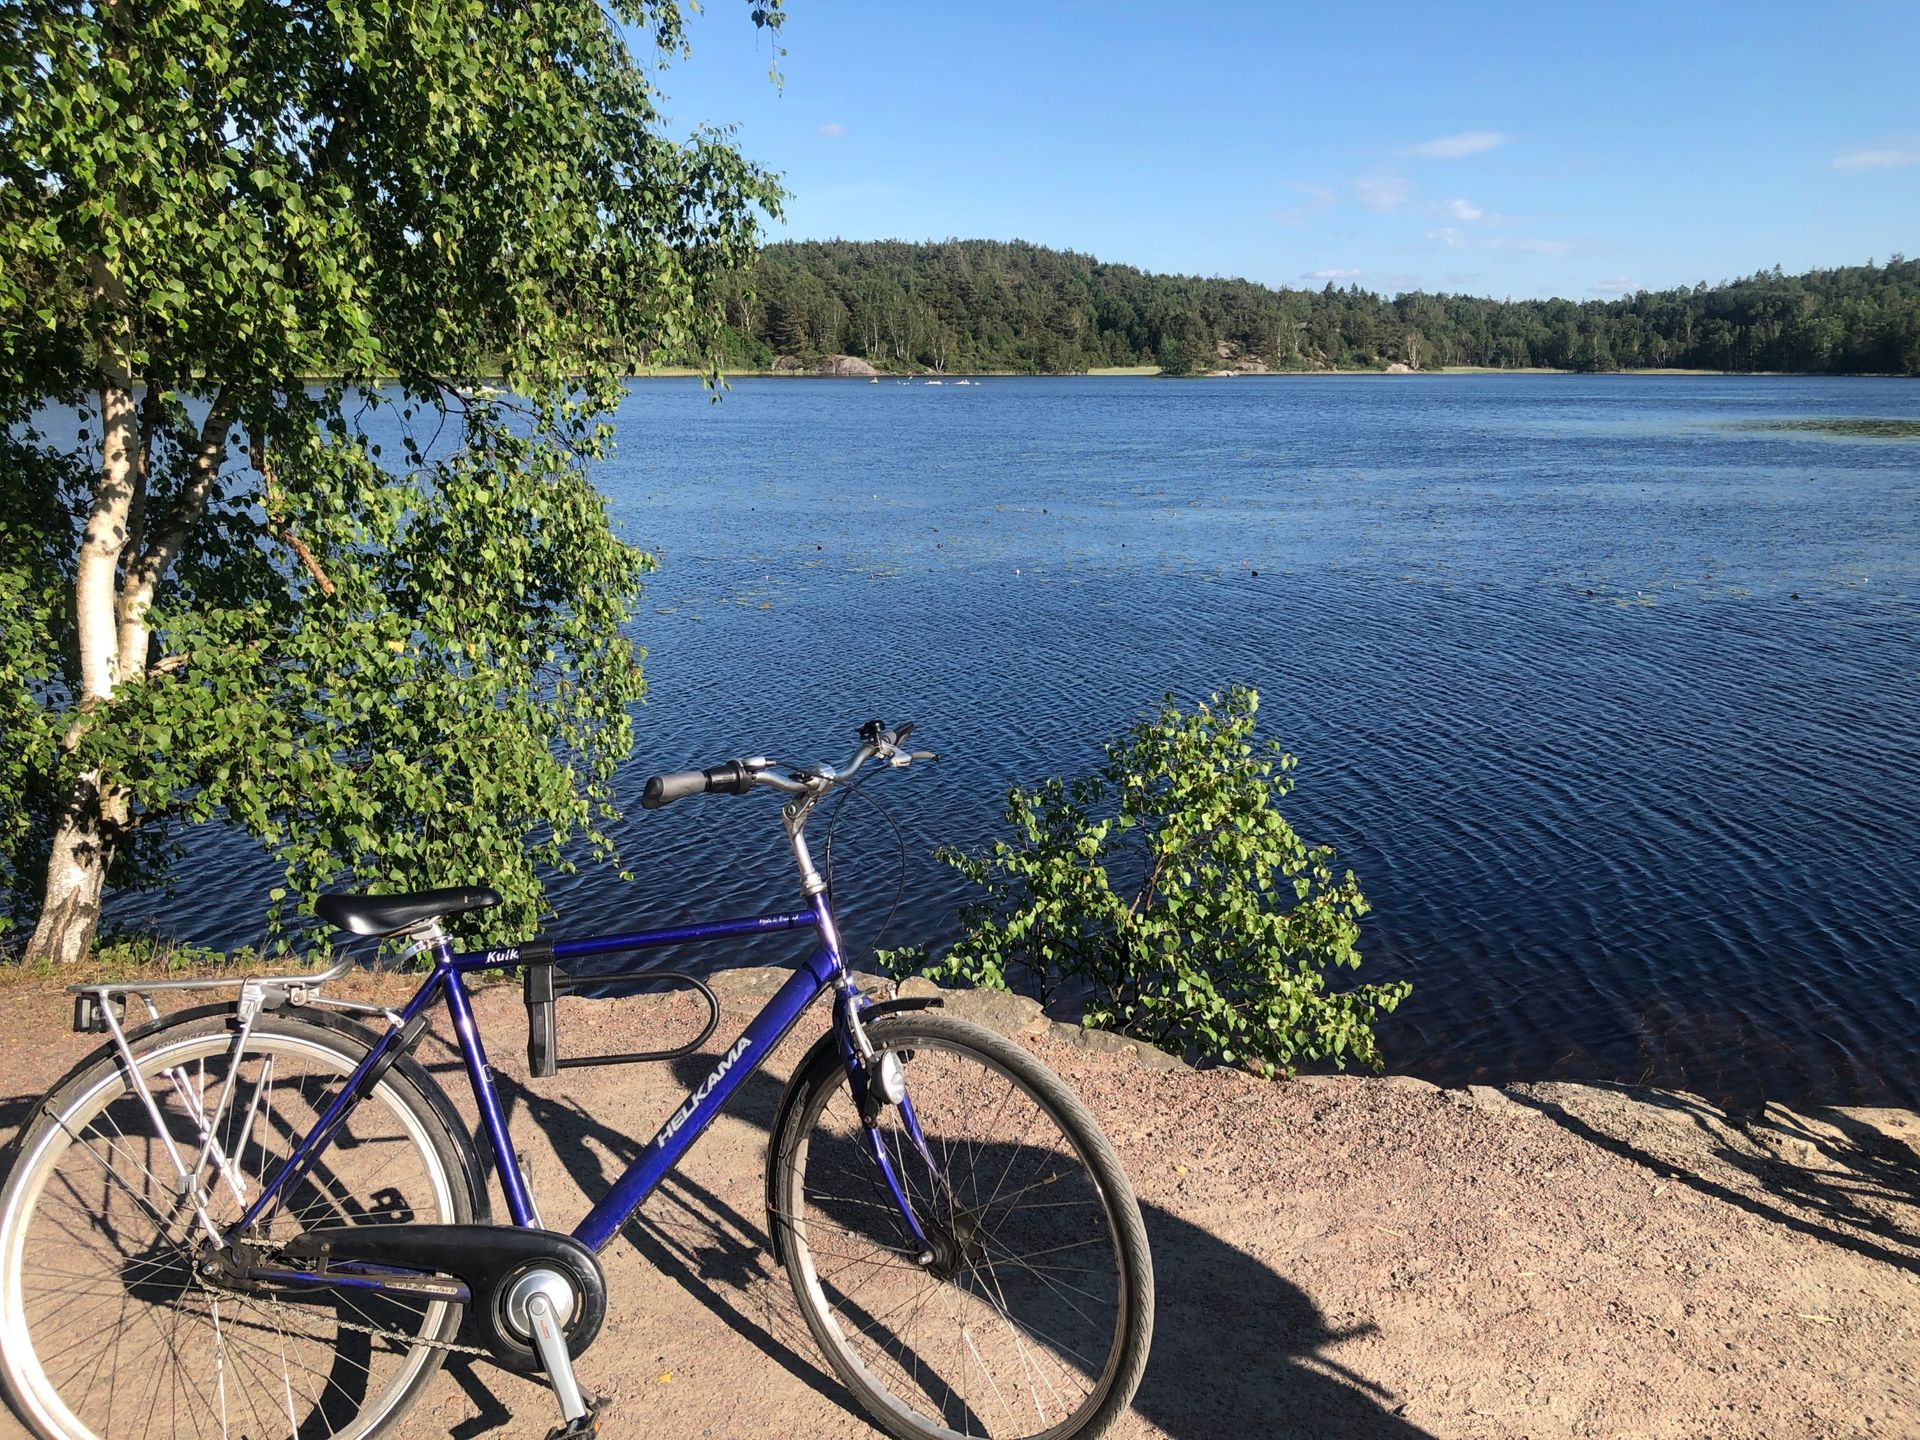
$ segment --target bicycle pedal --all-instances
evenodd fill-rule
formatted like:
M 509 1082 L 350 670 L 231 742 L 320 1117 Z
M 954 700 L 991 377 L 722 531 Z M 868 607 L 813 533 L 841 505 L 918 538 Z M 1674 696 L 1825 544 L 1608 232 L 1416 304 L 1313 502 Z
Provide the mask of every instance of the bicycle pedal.
M 596 1396 L 589 1399 L 587 1413 L 576 1419 L 553 1428 L 548 1432 L 547 1440 L 584 1440 L 588 1437 L 597 1437 L 601 1434 L 600 1421 L 612 1402 L 608 1396 Z

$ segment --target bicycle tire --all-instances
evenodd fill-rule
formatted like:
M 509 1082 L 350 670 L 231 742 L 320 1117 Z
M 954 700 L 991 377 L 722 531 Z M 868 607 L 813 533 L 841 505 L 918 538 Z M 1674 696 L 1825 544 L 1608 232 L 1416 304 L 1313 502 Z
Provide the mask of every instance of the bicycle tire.
M 1145 1229 L 1129 1183 L 1109 1143 L 1079 1098 L 1028 1052 L 997 1034 L 953 1017 L 916 1013 L 883 1017 L 865 1027 L 878 1064 L 897 1056 L 926 1144 L 915 1144 L 898 1105 L 885 1106 L 879 1117 L 884 1142 L 936 1252 L 933 1264 L 923 1264 L 859 1132 L 846 1072 L 836 1047 L 826 1047 L 799 1076 L 770 1149 L 770 1219 L 805 1321 L 833 1369 L 877 1424 L 900 1440 L 1018 1435 L 1043 1440 L 1099 1436 L 1130 1403 L 1146 1364 L 1153 1324 L 1153 1275 Z M 931 1315 L 929 1339 L 881 1338 L 874 1329 L 898 1315 L 909 1325 Z M 1112 1320 L 1086 1313 L 1111 1296 Z M 1039 1189 L 1044 1200 L 1014 1204 Z
M 194 1207 L 185 1204 L 158 1137 L 114 1047 L 104 1046 L 50 1091 L 20 1139 L 0 1204 L 0 1387 L 16 1416 L 43 1440 L 74 1440 L 121 1432 L 134 1414 L 146 1435 L 334 1436 L 370 1440 L 401 1415 L 438 1368 L 461 1318 L 459 1305 L 416 1305 L 318 1290 L 300 1299 L 248 1293 L 201 1279 L 194 1260 L 203 1253 Z M 313 1172 L 273 1221 L 268 1238 L 282 1241 L 306 1224 L 468 1222 L 486 1207 L 470 1142 L 416 1066 L 396 1065 L 357 1104 Z M 372 1036 L 332 1017 L 259 1016 L 238 1062 L 239 1081 L 218 1128 L 239 1195 L 215 1163 L 205 1172 L 215 1224 L 234 1219 L 367 1054 Z M 233 1037 L 230 1009 L 171 1017 L 128 1036 L 175 1146 L 191 1164 L 200 1153 L 201 1121 L 216 1118 Z M 409 1337 L 406 1344 L 362 1332 L 361 1324 Z

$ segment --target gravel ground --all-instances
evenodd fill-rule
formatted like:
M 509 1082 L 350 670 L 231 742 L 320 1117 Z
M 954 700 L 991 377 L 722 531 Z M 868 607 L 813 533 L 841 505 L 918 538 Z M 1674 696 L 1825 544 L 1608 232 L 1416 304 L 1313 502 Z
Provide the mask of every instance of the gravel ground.
M 1230 1070 L 1192 1071 L 1109 1038 L 1055 1025 L 1009 997 L 950 996 L 948 1007 L 1016 1036 L 1079 1090 L 1112 1138 L 1136 1185 L 1152 1240 L 1159 1298 L 1155 1351 L 1133 1413 L 1112 1434 L 1130 1437 L 1811 1437 L 1920 1436 L 1920 1120 L 1903 1112 L 1828 1109 L 1733 1118 L 1686 1094 L 1562 1084 L 1442 1091 L 1416 1079 L 1326 1077 L 1273 1085 Z M 767 1131 L 786 1073 L 825 1020 L 822 1011 L 779 1050 L 605 1257 L 611 1302 L 607 1329 L 580 1365 L 587 1388 L 613 1396 L 606 1436 L 694 1437 L 874 1435 L 818 1356 L 765 1246 L 762 1174 Z M 518 988 L 484 992 L 476 1004 L 548 1224 L 569 1229 L 712 1063 L 711 1057 L 527 1081 Z M 454 1362 L 395 1433 L 404 1439 L 544 1436 L 556 1413 L 545 1390 L 500 1371 Z M 0 1037 L 12 1093 L 0 1101 L 0 1133 L 10 1136 L 42 1089 L 90 1045 L 67 1031 L 71 1001 L 52 986 L 0 986 Z M 689 1001 L 562 1002 L 562 1053 L 659 1044 Z M 717 1054 L 782 975 L 749 970 L 724 976 Z M 465 1085 L 440 1025 L 422 1052 L 458 1101 Z

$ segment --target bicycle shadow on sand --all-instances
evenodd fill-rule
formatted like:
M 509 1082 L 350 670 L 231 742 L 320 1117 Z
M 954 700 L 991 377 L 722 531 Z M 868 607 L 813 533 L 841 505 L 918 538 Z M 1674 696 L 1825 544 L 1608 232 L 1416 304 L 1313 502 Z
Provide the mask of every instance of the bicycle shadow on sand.
M 1151 1359 L 1134 1403 L 1135 1418 L 1178 1440 L 1209 1440 L 1226 1435 L 1416 1440 L 1429 1434 L 1395 1413 L 1401 1402 L 1345 1368 L 1333 1353 L 1342 1342 L 1372 1333 L 1372 1326 L 1336 1331 L 1305 1291 L 1262 1262 L 1161 1206 L 1142 1204 L 1156 1269 L 1156 1325 Z M 620 1240 L 721 1323 L 768 1355 L 786 1374 L 856 1417 L 860 1408 L 819 1357 L 771 1249 L 762 1210 L 748 1214 L 677 1171 L 620 1232 Z M 543 1132 L 570 1181 L 589 1196 L 602 1195 L 647 1143 L 599 1121 L 565 1096 L 543 1093 L 504 1074 L 497 1076 L 502 1101 Z M 772 1125 L 784 1082 L 764 1072 L 752 1075 L 726 1109 L 765 1133 Z M 483 1368 L 456 1377 L 484 1412 L 454 1430 L 458 1440 L 500 1433 L 510 1418 L 496 1400 L 488 1415 Z M 670 1064 L 677 1081 L 690 1090 L 710 1071 L 712 1057 L 693 1056 Z
M 1398 1400 L 1342 1367 L 1336 1349 L 1372 1329 L 1335 1330 L 1308 1294 L 1267 1265 L 1161 1206 L 1142 1204 L 1156 1269 L 1156 1326 L 1151 1359 L 1134 1403 L 1134 1419 L 1176 1440 L 1207 1440 L 1228 1435 L 1418 1440 L 1428 1433 L 1394 1413 Z M 768 1243 L 756 1161 L 749 1214 L 683 1173 L 673 1173 L 616 1240 L 733 1333 L 752 1344 L 792 1379 L 853 1417 L 862 1417 L 857 1403 L 822 1362 Z M 499 1094 L 525 1143 L 527 1122 L 540 1131 L 571 1182 L 590 1198 L 604 1193 L 647 1143 L 592 1117 L 577 1103 L 496 1071 Z M 517 1434 L 546 1426 L 546 1402 L 514 1391 L 525 1382 L 457 1355 L 443 1371 L 477 1411 L 451 1426 L 453 1440 Z M 751 1076 L 726 1111 L 765 1133 L 772 1125 L 784 1080 L 764 1072 Z M 587 1360 L 588 1374 L 631 1392 L 650 1367 L 640 1358 L 606 1360 L 621 1342 L 611 1325 Z M 417 1057 L 456 1095 L 465 1087 L 459 1061 L 436 1034 Z M 0 1098 L 0 1136 L 29 1119 L 38 1095 Z M 709 1072 L 712 1057 L 696 1056 L 671 1064 L 676 1080 L 690 1090 Z

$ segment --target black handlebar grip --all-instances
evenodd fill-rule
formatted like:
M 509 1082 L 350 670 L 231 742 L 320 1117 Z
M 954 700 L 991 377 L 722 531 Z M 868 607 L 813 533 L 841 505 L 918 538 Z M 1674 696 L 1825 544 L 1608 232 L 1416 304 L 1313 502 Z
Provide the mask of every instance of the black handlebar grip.
M 644 786 L 641 804 L 644 809 L 658 809 L 677 800 L 705 792 L 708 787 L 708 776 L 702 771 L 682 771 L 649 777 Z
M 643 790 L 642 808 L 656 809 L 688 796 L 705 793 L 744 795 L 754 787 L 755 771 L 740 760 L 733 760 L 699 771 L 685 771 L 653 776 L 648 779 Z

